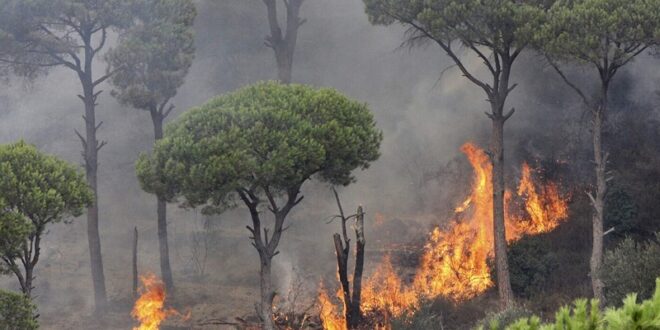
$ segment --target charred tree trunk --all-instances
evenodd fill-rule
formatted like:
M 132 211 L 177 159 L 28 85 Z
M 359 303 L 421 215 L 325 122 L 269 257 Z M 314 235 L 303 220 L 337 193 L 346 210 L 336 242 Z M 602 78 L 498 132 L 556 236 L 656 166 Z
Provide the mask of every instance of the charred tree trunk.
M 350 320 L 353 322 L 348 325 L 353 328 L 357 328 L 360 323 L 362 318 L 361 307 L 361 286 L 362 274 L 363 276 L 365 246 L 366 242 L 364 234 L 364 215 L 362 205 L 357 208 L 355 232 L 356 236 L 356 260 L 353 279 L 352 307 Z
M 602 131 L 605 118 L 604 118 L 607 108 L 607 96 L 608 82 L 603 79 L 600 103 L 593 111 L 593 126 L 592 131 L 596 185 L 596 189 L 595 194 L 588 193 L 594 210 L 592 218 L 592 230 L 593 234 L 592 251 L 590 262 L 590 272 L 594 297 L 600 300 L 603 307 L 605 304 L 605 298 L 603 292 L 604 285 L 601 279 L 600 271 L 603 260 L 604 239 L 603 235 L 604 227 L 604 206 L 607 189 L 606 167 L 608 155 L 603 149 L 602 138 Z
M 266 39 L 266 45 L 273 49 L 276 60 L 278 71 L 278 78 L 280 82 L 287 84 L 292 81 L 292 72 L 293 60 L 299 27 L 306 22 L 299 17 L 300 9 L 304 0 L 295 0 L 283 1 L 286 11 L 286 23 L 285 32 L 283 33 L 278 20 L 276 0 L 263 0 L 267 8 L 267 14 L 270 30 L 270 34 Z
M 135 300 L 138 295 L 138 259 L 137 255 L 138 249 L 138 231 L 137 226 L 134 229 L 133 243 L 132 258 L 132 295 Z
M 167 217 L 166 213 L 167 209 L 167 204 L 165 199 L 161 196 L 157 196 L 157 223 L 159 244 L 161 276 L 168 292 L 173 292 L 174 288 L 173 277 L 170 263 L 168 242 L 167 221 Z M 155 142 L 163 138 L 163 122 L 166 115 L 162 111 L 162 109 L 156 109 L 155 107 L 150 110 L 150 112 L 154 128 L 154 132 Z
M 344 315 L 348 329 L 356 329 L 359 327 L 362 317 L 360 305 L 361 303 L 361 282 L 364 264 L 364 247 L 365 243 L 364 232 L 364 214 L 361 206 L 358 207 L 356 214 L 347 217 L 344 213 L 338 194 L 333 187 L 333 191 L 340 214 L 336 217 L 340 217 L 343 238 L 336 232 L 333 237 L 337 259 L 337 269 L 342 291 L 342 298 L 345 306 Z M 346 222 L 352 217 L 356 218 L 355 234 L 357 239 L 356 248 L 356 260 L 353 279 L 353 286 L 352 291 L 348 276 L 348 261 L 350 253 L 350 240 L 347 235 Z
M 96 132 L 102 123 L 96 124 L 95 113 L 96 100 L 100 93 L 95 91 L 95 87 L 99 82 L 92 79 L 92 63 L 95 52 L 91 44 L 91 38 L 92 30 L 81 33 L 85 46 L 84 67 L 78 73 L 83 89 L 83 95 L 79 96 L 83 101 L 85 108 L 85 137 L 78 133 L 84 148 L 83 157 L 85 162 L 86 178 L 89 185 L 94 194 L 93 203 L 87 208 L 87 228 L 91 270 L 94 289 L 95 312 L 102 312 L 107 304 L 107 300 L 99 230 L 98 188 L 97 186 L 98 152 L 104 146 L 106 142 L 98 142 Z
M 337 266 L 338 275 L 342 290 L 342 298 L 344 302 L 345 309 L 344 312 L 344 316 L 350 329 L 352 322 L 352 312 L 353 308 L 351 299 L 350 286 L 348 278 L 348 260 L 350 245 L 346 240 L 344 245 L 339 234 L 335 233 L 333 236 L 335 247 L 335 251 L 337 259 Z

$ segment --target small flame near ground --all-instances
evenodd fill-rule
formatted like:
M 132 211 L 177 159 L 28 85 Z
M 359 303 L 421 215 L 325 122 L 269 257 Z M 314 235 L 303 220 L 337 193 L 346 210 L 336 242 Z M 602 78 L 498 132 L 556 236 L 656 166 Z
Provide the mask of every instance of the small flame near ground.
M 132 311 L 131 316 L 141 324 L 132 330 L 156 330 L 160 329 L 160 325 L 170 316 L 177 316 L 184 320 L 190 318 L 190 313 L 183 315 L 174 309 L 170 308 L 165 308 L 164 304 L 167 296 L 164 284 L 155 274 L 147 274 L 139 276 L 142 284 L 139 290 L 140 296 L 136 301 Z
M 406 285 L 395 272 L 389 257 L 386 257 L 364 284 L 361 308 L 366 313 L 378 311 L 388 316 L 399 316 L 405 313 L 413 313 L 418 306 L 420 299 L 430 299 L 443 296 L 457 302 L 463 301 L 479 295 L 494 285 L 487 263 L 488 258 L 493 255 L 492 190 L 492 166 L 488 156 L 484 151 L 471 143 L 465 143 L 460 150 L 466 155 L 474 171 L 471 194 L 455 209 L 455 215 L 447 229 L 436 228 L 430 233 L 421 262 L 412 282 Z M 561 195 L 558 185 L 553 182 L 540 183 L 534 180 L 532 167 L 525 163 L 522 167 L 520 183 L 516 191 L 505 190 L 505 223 L 508 242 L 512 242 L 526 235 L 533 235 L 551 231 L 568 218 L 568 198 Z M 347 329 L 341 313 L 322 285 L 319 298 L 324 329 Z

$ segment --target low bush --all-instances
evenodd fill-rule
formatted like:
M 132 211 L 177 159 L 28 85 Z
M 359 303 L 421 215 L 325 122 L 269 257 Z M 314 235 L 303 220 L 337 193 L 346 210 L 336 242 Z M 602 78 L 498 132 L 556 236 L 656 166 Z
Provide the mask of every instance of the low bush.
M 554 271 L 558 269 L 559 264 L 556 255 L 550 245 L 549 238 L 545 235 L 536 235 L 532 236 L 524 236 L 519 240 L 512 243 L 507 247 L 507 257 L 509 266 L 510 280 L 511 286 L 514 293 L 517 297 L 521 297 L 529 299 L 543 292 L 547 285 Z M 492 279 L 496 281 L 497 275 L 495 269 L 494 261 L 491 257 L 488 262 Z
M 525 308 L 516 306 L 507 309 L 499 312 L 490 313 L 483 319 L 477 322 L 476 328 L 483 329 L 488 329 L 492 324 L 496 326 L 505 327 L 515 322 L 520 319 L 531 316 L 532 312 Z
M 653 293 L 654 289 L 653 285 L 654 279 L 660 276 L 660 245 L 655 241 L 641 242 L 637 242 L 630 238 L 626 238 L 614 249 L 605 254 L 601 273 L 605 286 L 605 295 L 608 303 L 619 303 L 630 292 L 636 292 L 639 298 L 644 299 L 650 298 Z M 660 239 L 660 234 L 656 234 L 656 239 Z
M 35 305 L 33 304 L 31 300 L 22 294 L 0 290 L 0 329 L 5 330 L 31 330 L 38 329 L 38 325 Z

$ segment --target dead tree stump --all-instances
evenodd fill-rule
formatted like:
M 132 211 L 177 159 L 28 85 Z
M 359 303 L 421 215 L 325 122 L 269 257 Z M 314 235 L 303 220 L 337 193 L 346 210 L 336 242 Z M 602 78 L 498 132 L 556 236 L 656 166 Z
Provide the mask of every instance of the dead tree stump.
M 358 207 L 356 214 L 348 216 L 345 216 L 338 194 L 333 187 L 333 190 L 340 214 L 335 217 L 341 219 L 342 235 L 335 233 L 333 237 L 337 259 L 338 273 L 342 291 L 342 298 L 345 306 L 344 315 L 348 329 L 357 329 L 361 322 L 362 316 L 360 307 L 361 301 L 361 283 L 364 265 L 364 249 L 366 241 L 364 234 L 364 214 L 362 206 Z M 356 258 L 353 277 L 353 286 L 351 291 L 350 282 L 348 276 L 348 261 L 350 253 L 350 240 L 347 233 L 346 222 L 355 217 L 356 253 Z

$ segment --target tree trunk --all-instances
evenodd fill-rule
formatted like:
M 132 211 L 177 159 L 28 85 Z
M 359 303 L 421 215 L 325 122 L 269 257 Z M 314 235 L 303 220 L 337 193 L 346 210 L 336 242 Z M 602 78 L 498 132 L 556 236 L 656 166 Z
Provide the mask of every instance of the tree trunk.
M 173 277 L 170 264 L 167 227 L 167 218 L 166 214 L 167 208 L 167 204 L 165 199 L 157 195 L 157 222 L 159 243 L 160 261 L 161 274 L 167 290 L 171 293 L 174 289 Z M 164 117 L 162 113 L 154 108 L 150 111 L 154 128 L 155 142 L 163 138 L 163 123 Z
M 86 57 L 86 70 L 80 75 L 84 93 L 83 100 L 85 107 L 85 117 L 86 135 L 83 142 L 85 150 L 84 155 L 86 174 L 87 181 L 94 195 L 93 202 L 87 209 L 87 227 L 91 269 L 94 289 L 95 306 L 96 312 L 102 312 L 105 308 L 107 301 L 104 272 L 103 267 L 99 226 L 98 192 L 97 183 L 98 153 L 100 146 L 97 140 L 96 132 L 98 128 L 96 123 L 95 116 L 96 96 L 94 92 L 94 87 L 92 79 L 91 64 L 91 55 Z
M 337 270 L 342 292 L 342 296 L 344 307 L 344 316 L 348 329 L 357 329 L 360 325 L 362 317 L 360 305 L 361 303 L 361 282 L 364 264 L 364 247 L 365 243 L 364 234 L 364 215 L 362 207 L 359 206 L 355 215 L 356 219 L 355 231 L 356 237 L 356 261 L 354 271 L 352 291 L 350 284 L 348 274 L 348 261 L 350 253 L 350 241 L 347 234 L 346 223 L 352 216 L 346 218 L 337 192 L 333 187 L 333 192 L 339 209 L 343 241 L 340 234 L 336 233 L 333 236 L 337 259 Z
M 302 4 L 304 0 L 296 0 L 284 1 L 286 12 L 286 24 L 284 34 L 278 20 L 277 7 L 277 0 L 264 0 L 267 10 L 267 14 L 271 34 L 266 38 L 266 42 L 269 47 L 273 49 L 275 55 L 278 71 L 278 80 L 286 85 L 292 81 L 292 69 L 294 52 L 297 41 L 298 29 L 304 22 L 299 15 Z
M 501 111 L 493 107 L 492 122 L 491 151 L 491 157 L 493 168 L 492 178 L 493 194 L 493 210 L 494 248 L 496 264 L 497 282 L 500 300 L 500 307 L 504 309 L 510 307 L 513 303 L 514 298 L 510 283 L 507 253 L 507 247 L 505 230 L 504 207 L 504 148 L 503 143 L 504 123 L 506 118 L 501 115 Z
M 272 286 L 271 272 L 272 258 L 265 252 L 259 251 L 261 262 L 260 267 L 261 302 L 259 307 L 264 330 L 274 330 L 275 328 L 272 316 L 272 308 L 273 300 L 275 295 Z
M 34 268 L 28 263 L 25 267 L 25 277 L 24 284 L 21 289 L 23 293 L 26 297 L 31 298 L 31 294 L 33 287 L 32 282 L 33 284 L 33 270 Z
M 166 212 L 166 201 L 161 198 L 157 198 L 157 205 L 158 229 L 160 260 L 161 274 L 166 287 L 170 294 L 174 289 L 173 278 L 169 258 L 168 238 Z
M 292 79 L 292 68 L 293 54 L 289 54 L 287 50 L 282 50 L 279 52 L 276 51 L 276 58 L 278 69 L 278 80 L 283 83 L 287 84 L 291 83 Z
M 350 320 L 354 323 L 348 325 L 354 328 L 357 328 L 361 321 L 362 316 L 361 311 L 361 283 L 364 265 L 364 249 L 366 242 L 364 234 L 364 215 L 362 206 L 359 206 L 357 210 L 355 231 L 356 235 L 356 262 L 354 271 L 353 282 L 352 312 Z
M 134 229 L 133 245 L 132 256 L 132 295 L 135 300 L 138 295 L 138 261 L 137 257 L 138 247 L 138 231 L 137 226 Z
M 593 137 L 594 160 L 596 179 L 596 188 L 595 195 L 589 194 L 594 211 L 592 218 L 592 225 L 593 237 L 592 252 L 590 260 L 590 272 L 594 297 L 600 300 L 602 307 L 605 303 L 605 298 L 603 292 L 603 284 L 600 274 L 603 258 L 603 231 L 604 209 L 605 196 L 607 188 L 606 183 L 607 180 L 605 176 L 606 172 L 607 154 L 603 151 L 602 138 L 602 128 L 607 107 L 607 83 L 604 82 L 599 106 L 593 113 Z
M 269 228 L 264 228 L 262 237 L 261 221 L 258 209 L 260 201 L 252 189 L 237 189 L 238 194 L 248 208 L 252 221 L 252 227 L 246 226 L 252 235 L 250 238 L 260 257 L 260 290 L 261 300 L 256 309 L 263 323 L 263 329 L 268 330 L 274 330 L 273 313 L 273 301 L 276 294 L 272 287 L 271 270 L 272 260 L 275 255 L 279 254 L 277 248 L 283 232 L 287 228 L 283 228 L 284 221 L 290 210 L 302 200 L 302 197 L 298 198 L 300 185 L 296 187 L 288 189 L 287 194 L 288 198 L 285 205 L 281 208 L 277 205 L 275 200 L 268 187 L 262 187 L 269 200 L 271 209 L 275 217 L 275 225 L 272 229 L 272 236 L 269 240 Z
M 352 314 L 353 306 L 350 291 L 350 285 L 348 277 L 348 259 L 350 247 L 349 243 L 347 240 L 345 248 L 342 242 L 340 234 L 334 233 L 333 238 L 335 247 L 335 251 L 337 259 L 337 271 L 343 294 L 342 297 L 344 304 L 344 316 L 350 329 L 353 323 L 352 318 L 353 312 Z M 342 221 L 346 221 L 343 218 Z

